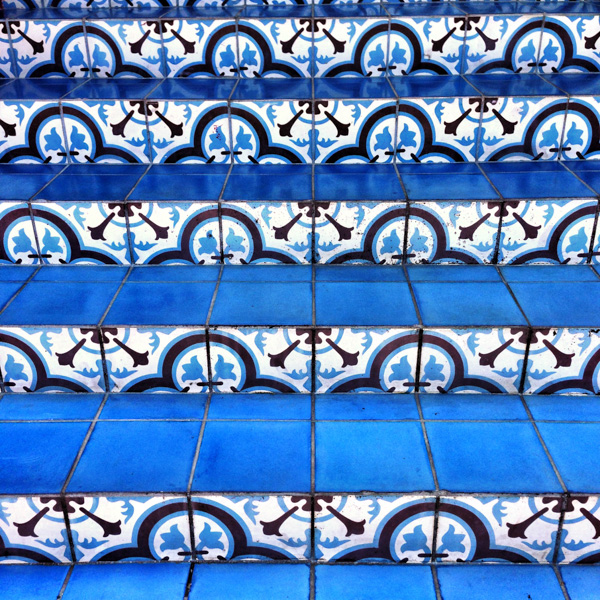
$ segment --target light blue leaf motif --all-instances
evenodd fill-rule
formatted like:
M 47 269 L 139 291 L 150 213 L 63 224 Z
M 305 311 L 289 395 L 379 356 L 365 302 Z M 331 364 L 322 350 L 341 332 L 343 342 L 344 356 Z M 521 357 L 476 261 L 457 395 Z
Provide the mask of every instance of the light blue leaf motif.
M 401 547 L 401 552 L 414 551 L 423 551 L 423 553 L 430 553 L 430 550 L 426 534 L 423 532 L 422 525 L 417 525 L 412 533 L 407 533 L 403 535 L 404 543 Z
M 568 252 L 587 252 L 589 240 L 584 227 L 582 227 L 578 230 L 579 231 L 568 238 L 569 244 L 564 251 Z
M 220 354 L 214 367 L 214 375 L 215 379 L 221 381 L 235 378 L 234 370 L 235 364 L 226 362 L 222 355 Z
M 13 251 L 15 254 L 24 252 L 31 253 L 35 252 L 34 251 L 32 243 L 24 229 L 20 229 L 18 233 L 12 240 L 14 244 Z
M 64 151 L 62 138 L 54 126 L 44 138 L 46 147 L 46 150 L 57 151 Z
M 218 244 L 216 238 L 212 235 L 212 230 L 208 230 L 206 236 L 198 239 L 199 245 L 199 254 L 207 254 L 211 256 L 215 255 L 217 251 Z
M 16 361 L 12 354 L 8 354 L 6 362 L 4 368 L 4 381 L 15 381 L 22 380 L 26 381 L 28 379 L 24 373 L 24 365 Z
M 422 379 L 425 381 L 443 381 L 444 377 L 442 373 L 443 368 L 443 364 L 436 362 L 435 356 L 431 355 L 426 365 L 424 366 Z
M 256 59 L 256 51 L 251 49 L 247 43 L 246 46 L 242 53 L 242 65 L 248 66 L 251 65 L 258 65 L 258 61 Z
M 378 44 L 374 50 L 369 53 L 369 61 L 367 65 L 368 67 L 375 66 L 383 66 L 385 61 L 385 54 L 382 48 L 382 44 Z
M 551 39 L 549 39 L 548 43 L 545 48 L 540 62 L 555 61 L 559 60 L 557 54 L 559 49 L 558 45 L 554 46 Z
M 58 236 L 52 236 L 50 229 L 47 229 L 43 237 L 42 242 L 43 243 L 42 250 L 42 254 L 57 253 L 61 253 L 61 248 L 60 244 L 61 238 Z
M 249 133 L 245 133 L 241 127 L 237 133 L 236 140 L 236 145 L 235 150 L 241 150 L 246 149 L 251 150 L 252 148 L 251 139 L 252 141 L 252 135 Z
M 322 537 L 322 532 L 316 527 L 313 532 L 314 542 L 314 555 L 316 559 L 321 559 L 324 555 L 320 550 L 320 548 L 336 548 L 348 543 L 348 540 L 340 539 L 336 537 L 330 538 L 326 538 Z
M 243 507 L 244 512 L 249 518 L 253 524 L 256 524 L 256 517 L 259 511 L 256 507 L 256 501 L 249 499 L 245 501 Z
M 376 135 L 376 143 L 373 150 L 386 150 L 391 149 L 392 145 L 392 137 L 389 130 L 389 127 L 386 127 L 382 132 Z
M 189 363 L 182 366 L 184 373 L 182 376 L 182 381 L 198 381 L 204 380 L 204 373 L 203 368 L 200 364 L 198 360 L 197 356 L 192 356 Z
M 209 150 L 223 149 L 227 150 L 227 142 L 226 137 L 222 130 L 221 126 L 216 126 L 213 132 L 209 136 L 210 142 L 209 146 Z
M 570 145 L 575 144 L 579 145 L 583 144 L 583 140 L 582 136 L 584 132 L 582 129 L 577 128 L 576 124 L 574 121 L 571 126 L 567 132 L 566 139 L 566 145 Z
M 177 524 L 173 524 L 168 532 L 162 533 L 160 537 L 164 540 L 160 546 L 160 551 L 163 552 L 167 550 L 177 550 L 180 554 L 183 552 L 189 553 L 190 549 L 185 542 L 185 537 L 180 531 Z
M 410 130 L 407 124 L 405 123 L 403 128 L 399 135 L 399 145 L 404 148 L 416 147 L 416 143 L 415 140 L 416 134 Z
M 210 525 L 206 522 L 202 530 L 199 535 L 199 541 L 196 550 L 211 549 L 225 549 L 224 544 L 220 540 L 222 533 L 211 529 Z
M 101 47 L 95 44 L 92 54 L 92 61 L 93 67 L 97 68 L 104 67 L 110 67 L 110 63 L 108 61 L 106 52 L 102 51 Z
M 455 525 L 450 524 L 447 531 L 442 538 L 442 544 L 438 550 L 439 554 L 444 551 L 451 552 L 464 552 L 466 548 L 462 542 L 465 537 L 465 534 L 460 534 L 456 533 Z
M 392 230 L 389 236 L 383 238 L 381 252 L 384 253 L 401 254 L 400 239 L 396 231 L 397 230 Z
M 506 516 L 506 510 L 505 503 L 515 503 L 520 500 L 517 498 L 500 498 L 496 500 L 492 499 L 495 502 L 492 508 L 492 513 L 496 520 L 499 526 L 501 526 L 503 518 Z
M 68 53 L 69 57 L 69 64 L 72 66 L 85 66 L 85 61 L 84 56 L 79 46 L 78 45 L 73 48 L 73 50 Z
M 530 40 L 528 44 L 523 47 L 521 55 L 518 60 L 521 62 L 534 62 L 536 58 L 536 47 L 533 41 L 534 40 Z
M 427 243 L 427 237 L 421 234 L 419 229 L 420 228 L 416 227 L 414 232 L 410 239 L 410 248 L 412 252 L 425 252 L 428 250 Z
M 77 127 L 73 127 L 70 137 L 71 147 L 77 149 L 82 150 L 86 150 L 90 148 L 85 140 L 85 135 L 82 133 L 80 133 Z
M 398 65 L 402 64 L 406 64 L 406 57 L 405 59 L 406 51 L 401 48 L 397 41 L 391 53 L 391 63 Z
M 412 372 L 412 368 L 406 356 L 402 356 L 401 360 L 391 368 L 392 374 L 390 377 L 390 381 L 403 381 L 411 379 Z
M 264 331 L 258 331 L 256 334 L 254 342 L 258 350 L 264 355 L 265 349 L 265 347 L 266 335 Z
M 230 252 L 244 252 L 245 248 L 243 244 L 244 239 L 240 236 L 235 235 L 234 230 L 230 228 L 227 236 L 225 241 Z
M 558 146 L 559 134 L 557 127 L 555 123 L 553 123 L 550 128 L 542 133 L 542 138 L 540 142 L 540 147 L 548 147 L 552 148 Z
M 222 67 L 235 67 L 235 54 L 231 46 L 228 46 L 224 51 L 220 53 L 220 63 Z

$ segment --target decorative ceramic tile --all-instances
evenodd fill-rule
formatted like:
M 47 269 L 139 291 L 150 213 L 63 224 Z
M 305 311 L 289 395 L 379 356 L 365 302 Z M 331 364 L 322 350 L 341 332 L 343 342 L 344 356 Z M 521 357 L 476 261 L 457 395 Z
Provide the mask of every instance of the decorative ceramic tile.
M 433 549 L 435 498 L 415 495 L 391 496 L 334 496 L 318 495 L 315 499 L 315 556 L 318 560 L 328 562 L 356 562 L 367 560 L 402 563 L 427 563 L 431 561 Z
M 386 72 L 388 45 L 388 35 L 389 23 L 387 19 L 376 18 L 362 19 L 318 19 L 313 20 L 314 32 L 314 75 L 332 77 L 348 75 L 371 76 L 384 76 Z
M 167 560 L 171 562 L 187 561 L 191 559 L 190 526 L 187 498 L 183 496 L 170 496 L 155 495 L 134 497 L 66 497 L 70 525 L 73 541 L 76 562 L 109 561 L 154 561 Z
M 125 213 L 128 205 L 115 203 L 77 202 L 49 202 L 47 203 L 36 203 L 32 205 L 41 252 L 44 262 L 51 264 L 129 264 L 129 249 Z
M 592 256 L 591 260 L 592 264 L 599 265 L 600 263 L 600 228 L 596 227 L 596 234 L 595 239 L 593 242 L 591 256 Z
M 475 160 L 476 149 L 480 119 L 481 103 L 480 98 L 402 99 L 399 104 L 396 143 L 396 158 L 398 162 L 467 162 Z
M 329 101 L 317 100 L 315 104 L 315 163 L 389 163 L 393 161 L 396 124 L 396 106 L 394 102 L 382 100 L 369 100 Z
M 313 110 L 311 101 L 271 101 L 269 102 L 237 102 L 231 104 L 232 124 L 232 143 L 235 162 L 272 163 L 306 163 L 312 161 L 312 140 Z
M 315 246 L 318 263 L 353 263 L 398 264 L 402 263 L 406 218 L 406 204 L 390 202 L 320 202 L 315 207 Z
M 66 162 L 67 153 L 58 103 L 39 101 L 28 101 L 26 102 L 0 102 L 0 163 L 15 163 L 19 162 L 40 163 L 62 163 Z
M 106 9 L 110 8 L 110 0 L 47 0 L 46 5 L 49 8 L 91 8 L 95 10 L 102 9 Z
M 557 563 L 596 563 L 600 561 L 600 537 L 598 533 L 600 529 L 600 497 L 594 496 L 571 495 L 566 501 L 559 550 L 557 557 Z
M 283 393 L 311 391 L 312 331 L 308 328 L 286 328 L 280 327 L 246 328 L 220 327 L 210 330 L 210 356 L 213 384 L 218 392 L 278 392 Z
M 561 157 L 566 160 L 579 159 L 600 159 L 600 96 L 587 96 L 583 97 L 570 97 L 561 149 Z
M 441 263 L 488 264 L 493 260 L 497 238 L 501 204 L 492 202 L 423 202 L 421 203 L 411 203 L 407 237 L 407 261 L 411 263 Z
M 483 109 L 479 153 L 479 161 L 524 160 L 556 160 L 561 143 L 566 112 L 566 100 L 550 97 L 514 97 L 486 98 L 483 103 Z
M 145 391 L 182 392 L 207 392 L 209 377 L 206 337 L 205 329 L 195 329 L 166 327 L 162 328 L 103 327 L 103 340 L 106 359 L 106 367 L 111 391 L 141 392 Z
M 413 392 L 416 384 L 416 370 L 418 347 L 418 333 L 415 329 L 381 328 L 366 329 L 356 328 L 318 328 L 315 335 L 316 353 L 315 375 L 316 379 L 316 391 L 320 393 L 331 392 L 369 391 L 373 392 L 382 391 L 401 393 Z
M 191 502 L 197 561 L 215 560 L 301 560 L 310 558 L 311 546 L 311 498 L 302 496 L 191 496 Z
M 552 562 L 563 500 L 561 496 L 511 497 L 476 496 L 457 496 L 455 497 L 442 497 L 439 507 L 436 553 L 437 560 L 441 562 L 478 562 L 543 563 Z
M 153 101 L 146 103 L 152 153 L 152 161 L 156 163 L 222 163 L 231 161 L 231 152 L 229 142 L 228 108 L 225 102 L 209 101 Z
M 388 71 L 389 75 L 422 74 L 440 75 L 447 74 L 458 74 L 460 70 L 465 32 L 465 18 L 392 18 L 390 28 L 390 43 L 389 48 Z
M 146 107 L 142 101 L 74 101 L 63 103 L 66 132 L 70 146 L 70 154 L 73 161 L 77 163 L 99 162 L 106 163 L 126 163 L 149 162 L 148 154 L 148 139 L 146 123 Z
M 86 30 L 92 68 L 96 77 L 118 77 L 123 76 L 132 77 L 163 77 L 163 51 L 161 39 L 161 22 L 164 29 L 166 22 L 141 20 L 113 20 L 105 21 L 95 20 L 86 22 Z
M 0 563 L 66 563 L 71 561 L 71 555 L 61 500 L 57 497 L 35 497 L 0 497 Z
M 239 66 L 240 74 L 244 77 L 310 77 L 312 72 L 311 58 L 312 54 L 312 21 L 308 19 L 254 19 L 252 20 L 239 20 L 238 25 L 238 38 Z
M 432 329 L 424 332 L 421 353 L 421 369 L 419 383 L 420 392 L 428 393 L 465 392 L 500 393 L 516 393 L 520 384 L 523 361 L 527 345 L 527 331 L 516 328 L 491 328 L 469 329 Z
M 89 77 L 90 73 L 82 21 L 60 20 L 21 20 L 8 22 L 12 44 L 15 53 L 18 70 L 20 77 Z
M 3 232 L 0 249 L 0 264 L 40 264 L 40 260 L 29 208 L 27 204 L 18 202 L 0 202 L 0 228 Z
M 506 202 L 503 208 L 504 212 L 498 262 L 506 264 L 585 264 L 589 255 L 592 232 L 596 210 L 596 201 L 536 201 Z
M 168 77 L 192 77 L 235 76 L 238 70 L 237 61 L 236 25 L 234 20 L 223 20 L 196 19 L 192 20 L 163 20 L 163 40 Z
M 466 47 L 463 70 L 464 73 L 528 73 L 536 70 L 543 20 L 541 16 L 522 15 L 516 16 L 491 16 L 469 17 L 467 22 Z
M 221 258 L 218 213 L 217 204 L 197 203 L 147 203 L 129 202 L 129 223 L 135 264 L 212 264 L 219 263 Z
M 600 375 L 597 368 L 600 357 L 600 335 L 597 330 L 568 328 L 542 329 L 533 331 L 529 352 L 527 373 L 524 391 L 529 394 L 558 394 L 562 393 L 595 394 L 600 393 Z
M 0 27 L 0 80 L 3 78 L 12 78 L 17 76 L 16 59 L 15 51 L 14 50 L 10 43 L 9 32 L 8 26 Z M 5 7 L 8 8 L 5 3 Z

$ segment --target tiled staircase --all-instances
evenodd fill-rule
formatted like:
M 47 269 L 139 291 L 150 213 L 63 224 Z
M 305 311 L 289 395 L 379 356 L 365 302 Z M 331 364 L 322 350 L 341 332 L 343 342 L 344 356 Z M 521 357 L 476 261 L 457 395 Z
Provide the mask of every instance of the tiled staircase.
M 10 600 L 466 600 L 594 600 L 600 595 L 600 412 L 600 3 L 588 1 L 442 2 L 288 5 L 199 2 L 167 7 L 166 0 L 49 0 L 40 8 L 31 0 L 5 0 L 0 24 L 0 280 L 0 598 Z

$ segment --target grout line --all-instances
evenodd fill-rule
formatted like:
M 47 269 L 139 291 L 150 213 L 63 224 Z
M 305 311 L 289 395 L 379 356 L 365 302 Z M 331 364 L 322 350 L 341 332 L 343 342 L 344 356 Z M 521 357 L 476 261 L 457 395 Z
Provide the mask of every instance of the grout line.
M 67 587 L 74 569 L 74 565 L 70 565 L 70 566 L 63 582 L 60 590 L 57 597 L 57 600 L 61 600 L 62 599 Z
M 436 600 L 443 600 L 442 594 L 437 571 L 437 565 L 433 563 L 430 567 L 436 596 Z M 482 564 L 480 563 L 473 563 L 476 564 Z
M 401 268 L 403 269 L 406 281 L 408 286 L 415 311 L 418 321 L 418 325 L 421 330 L 425 327 L 424 326 L 421 314 L 412 283 L 406 264 L 403 264 Z
M 195 563 L 191 562 L 185 589 L 184 596 L 184 600 L 188 600 L 192 585 L 195 567 Z M 193 539 L 192 541 L 192 545 L 194 545 Z
M 229 179 L 232 173 L 234 166 L 232 161 L 230 165 L 221 189 L 216 201 L 218 214 L 218 234 L 219 252 L 220 256 L 219 263 L 223 265 L 226 264 L 225 253 L 224 232 L 224 228 L 222 210 L 223 196 L 229 182 Z M 231 152 L 233 161 L 233 141 L 232 139 Z M 230 123 L 230 140 L 232 133 L 232 126 Z
M 214 307 L 217 297 L 220 285 L 222 278 L 225 265 L 221 265 L 219 270 L 219 274 L 216 282 L 207 315 L 204 325 L 207 331 L 208 336 L 208 330 Z
M 568 492 L 563 498 L 555 542 L 555 546 L 551 562 L 555 565 L 558 565 L 558 557 L 561 549 L 562 543 L 562 539 L 564 528 L 564 521 L 567 510 L 567 507 L 570 500 Z
M 525 312 L 521 306 L 517 298 L 510 285 L 505 278 L 501 268 L 497 265 L 493 266 L 507 289 L 516 305 L 526 321 L 529 328 L 533 327 L 527 316 Z
M 316 596 L 316 575 L 315 562 L 311 561 L 309 568 L 310 569 L 309 574 L 309 600 L 315 600 Z
M 18 289 L 8 301 L 4 306 L 4 307 L 0 309 L 0 314 L 6 311 L 7 308 L 12 304 L 15 299 L 31 281 L 42 267 L 41 265 L 31 265 L 35 270 L 28 278 Z M 31 327 L 31 325 L 28 326 Z
M 128 279 L 133 270 L 133 265 L 130 265 L 125 275 L 113 297 L 109 303 L 101 318 L 96 326 L 99 331 L 100 337 L 102 337 L 101 333 L 101 329 L 104 323 L 104 321 L 121 291 Z
M 552 566 L 555 575 L 561 588 L 565 600 L 572 600 L 569 594 L 563 579 L 559 567 L 554 563 Z
M 423 413 L 420 401 L 419 393 L 416 392 L 414 395 L 417 408 L 423 436 L 426 447 L 428 457 L 436 491 L 440 491 L 438 479 L 433 455 L 430 444 L 426 427 L 426 422 L 423 416 Z

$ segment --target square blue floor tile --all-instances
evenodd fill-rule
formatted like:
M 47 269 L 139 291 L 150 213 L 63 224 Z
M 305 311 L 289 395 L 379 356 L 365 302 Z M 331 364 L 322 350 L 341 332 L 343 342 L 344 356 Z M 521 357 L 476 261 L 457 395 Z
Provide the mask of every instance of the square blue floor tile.
M 57 266 L 46 265 L 36 271 L 32 281 L 37 282 L 60 282 L 68 285 L 71 282 L 122 282 L 128 271 L 128 267 L 106 266 L 65 265 Z
M 144 99 L 157 85 L 156 79 L 116 78 L 99 79 L 88 79 L 86 82 L 67 94 L 66 98 L 70 100 L 79 99 L 88 99 L 101 100 L 105 99 L 126 100 L 139 100 Z
M 142 173 L 127 173 L 119 174 L 112 172 L 103 172 L 102 165 L 97 165 L 98 169 L 97 174 L 77 174 L 77 168 L 70 169 L 64 174 L 57 177 L 36 196 L 36 200 L 43 200 L 63 202 L 90 201 L 96 201 L 111 202 L 124 200 L 140 178 Z
M 316 165 L 315 170 L 315 200 L 320 201 L 365 201 L 384 200 L 391 201 L 404 200 L 405 196 L 401 183 L 393 166 L 389 165 Z
M 484 394 L 425 394 L 420 396 L 421 407 L 425 419 L 442 420 L 528 420 L 528 415 L 522 403 L 520 396 L 514 395 Z
M 312 266 L 308 265 L 225 265 L 221 277 L 221 282 L 233 281 L 260 282 L 308 282 L 312 281 Z
M 89 423 L 0 423 L 0 488 L 3 494 L 14 494 L 59 493 L 89 428 Z
M 213 79 L 207 78 L 198 78 L 200 79 L 186 78 L 181 79 L 173 78 L 168 78 L 155 87 L 149 95 L 148 99 L 175 100 L 189 100 L 193 98 L 195 100 L 228 100 L 230 97 L 236 82 L 236 78 L 217 78 Z
M 390 86 L 386 78 L 372 77 L 342 77 L 338 78 L 315 78 L 314 82 L 315 86 L 315 99 L 386 99 L 395 97 L 394 91 Z
M 269 201 L 309 201 L 312 197 L 312 187 L 310 171 L 301 166 L 283 169 L 273 166 L 268 169 L 262 168 L 258 173 L 253 173 L 246 170 L 242 171 L 240 167 L 235 167 L 227 182 L 223 196 L 223 200 L 254 201 L 260 202 Z
M 186 491 L 201 424 L 197 422 L 132 421 L 110 422 L 104 421 L 97 424 L 78 464 L 68 488 L 69 492 L 128 492 L 163 491 L 167 492 Z
M 0 283 L 11 282 L 24 282 L 30 278 L 36 271 L 39 267 L 31 266 L 22 266 L 2 265 L 0 268 Z
M 312 98 L 312 80 L 309 78 L 275 78 L 271 79 L 259 78 L 252 78 L 248 79 L 241 79 L 235 89 L 232 98 L 234 100 L 278 100 L 282 99 L 299 100 Z
M 507 282 L 547 282 L 551 281 L 558 282 L 583 281 L 599 281 L 598 277 L 590 266 L 584 265 L 521 265 L 517 266 L 507 266 L 499 268 Z
M 189 571 L 189 566 L 184 564 L 166 563 L 139 564 L 126 562 L 119 564 L 78 565 L 74 569 L 62 600 L 179 600 L 184 597 Z
M 527 395 L 525 399 L 534 419 L 557 421 L 600 421 L 600 398 L 592 396 L 545 395 Z
M 0 587 L 3 597 L 9 600 L 56 600 L 60 593 L 64 581 L 68 572 L 68 566 L 54 566 L 50 567 L 37 565 L 1 565 L 0 570 Z
M 448 76 L 438 77 L 436 81 L 436 85 L 432 85 L 426 76 L 405 76 L 391 77 L 390 82 L 401 99 L 408 98 L 422 98 L 430 97 L 441 98 L 472 97 L 476 97 L 482 95 L 476 89 L 461 76 Z
M 207 423 L 201 445 L 199 458 L 192 486 L 194 491 L 251 492 L 304 492 L 310 490 L 310 423 L 272 422 L 211 422 Z
M 315 281 L 341 281 L 350 282 L 354 281 L 365 282 L 402 282 L 406 281 L 404 270 L 399 266 L 365 265 L 317 265 L 315 268 Z
M 600 566 L 594 565 L 586 566 L 572 565 L 561 567 L 560 571 L 568 593 L 570 600 L 589 600 L 598 596 L 598 591 L 600 580 Z
M 436 596 L 431 569 L 426 566 L 403 566 L 399 568 L 394 565 L 322 565 L 316 567 L 316 600 L 418 600 L 435 600 Z
M 74 394 L 62 393 L 58 394 L 36 393 L 26 394 L 5 394 L 0 400 L 0 420 L 68 420 L 72 419 L 92 420 L 96 414 L 104 396 L 100 394 Z
M 206 399 L 206 394 L 198 394 L 188 393 L 184 394 L 162 393 L 147 394 L 143 393 L 133 393 L 129 394 L 110 394 L 99 418 L 103 419 L 203 419 L 205 411 Z M 0 401 L 0 416 L 2 411 L 2 401 Z
M 189 600 L 265 600 L 269 599 L 278 600 L 308 600 L 310 573 L 309 567 L 305 565 L 263 564 L 252 563 L 250 564 L 200 564 L 195 567 L 189 596 Z
M 402 420 L 419 419 L 415 397 L 411 394 L 317 394 L 315 402 L 316 419 L 323 420 Z
M 1 200 L 26 200 L 31 198 L 65 168 L 61 165 L 6 164 L 0 165 L 0 177 L 2 181 Z
M 598 444 L 600 437 L 600 424 L 584 423 L 538 423 L 538 427 L 552 457 L 569 491 L 576 492 L 600 492 L 600 480 L 598 476 L 598 464 L 600 460 L 600 448 Z
M 311 399 L 310 395 L 294 394 L 254 394 L 238 393 L 236 394 L 216 394 L 212 396 L 209 411 L 208 418 L 217 420 L 222 419 L 289 420 L 311 420 Z
M 153 265 L 149 266 L 141 266 L 135 267 L 131 270 L 126 283 L 137 282 L 215 282 L 218 280 L 221 267 L 217 265 L 170 265 L 166 266 Z
M 364 490 L 406 492 L 433 488 L 433 480 L 421 427 L 417 422 L 392 423 L 388 422 L 317 422 L 316 427 L 316 490 L 326 492 L 355 492 Z
M 485 265 L 439 265 L 407 265 L 407 272 L 411 282 L 418 282 L 422 281 L 439 282 L 445 281 L 448 282 L 502 282 L 501 276 L 495 268 Z
M 440 487 L 447 490 L 465 492 L 537 492 L 542 493 L 563 491 L 532 425 L 528 423 L 479 423 L 427 422 L 426 426 Z
M 170 172 L 166 169 L 157 170 L 155 165 L 141 180 L 135 188 L 128 200 L 133 201 L 199 201 L 218 200 L 226 178 L 226 174 L 219 171 L 213 173 L 210 167 L 203 167 L 207 172 L 195 167 L 190 169 L 190 165 L 164 165 L 173 168 Z
M 486 97 L 512 97 L 535 96 L 556 96 L 565 95 L 559 89 L 552 85 L 536 74 L 480 74 L 476 75 L 467 75 L 468 81 L 473 85 Z

